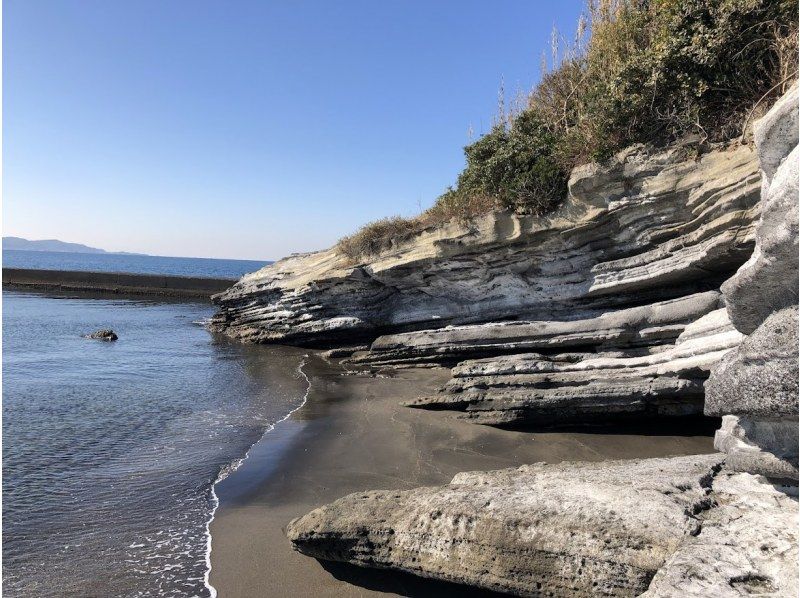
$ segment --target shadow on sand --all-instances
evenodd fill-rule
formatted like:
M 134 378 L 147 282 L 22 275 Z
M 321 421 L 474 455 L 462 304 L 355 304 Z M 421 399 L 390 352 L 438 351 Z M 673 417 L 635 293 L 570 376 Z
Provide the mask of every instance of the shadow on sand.
M 459 584 L 419 577 L 409 573 L 359 567 L 355 565 L 330 561 L 318 560 L 321 566 L 336 579 L 373 591 L 392 593 L 411 598 L 494 598 L 508 595 L 490 591 L 478 589 Z

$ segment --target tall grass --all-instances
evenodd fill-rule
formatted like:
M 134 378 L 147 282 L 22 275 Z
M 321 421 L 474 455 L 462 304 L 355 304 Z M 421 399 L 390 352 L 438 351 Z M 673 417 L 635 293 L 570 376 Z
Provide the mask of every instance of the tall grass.
M 663 144 L 693 134 L 700 142 L 728 140 L 744 134 L 749 123 L 787 89 L 798 76 L 798 6 L 796 0 L 589 0 L 570 41 L 553 29 L 549 61 L 543 53 L 543 76 L 524 102 L 518 99 L 507 109 L 502 85 L 497 116 L 490 130 L 465 148 L 466 165 L 455 183 L 438 198 L 433 207 L 413 219 L 392 218 L 370 224 L 337 244 L 338 250 L 354 260 L 385 250 L 396 240 L 435 224 L 454 219 L 464 220 L 493 209 L 507 209 L 522 213 L 543 214 L 555 208 L 564 198 L 570 169 L 585 162 L 606 160 L 611 154 L 633 143 Z

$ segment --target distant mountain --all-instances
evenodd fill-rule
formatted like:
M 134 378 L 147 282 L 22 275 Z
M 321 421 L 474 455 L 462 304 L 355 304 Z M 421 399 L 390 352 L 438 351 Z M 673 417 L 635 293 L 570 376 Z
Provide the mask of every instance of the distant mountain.
M 108 253 L 102 249 L 90 247 L 82 244 L 66 242 L 54 239 L 50 240 L 29 240 L 22 238 L 8 236 L 10 237 L 2 237 L 2 250 L 9 250 L 44 251 L 61 252 L 88 253 Z

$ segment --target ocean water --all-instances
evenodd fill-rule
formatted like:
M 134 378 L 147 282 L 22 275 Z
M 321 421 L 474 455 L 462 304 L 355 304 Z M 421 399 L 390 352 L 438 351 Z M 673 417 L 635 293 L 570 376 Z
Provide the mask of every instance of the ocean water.
M 213 593 L 206 583 L 209 545 L 207 527 L 217 503 L 212 485 L 242 461 L 249 449 L 269 428 L 303 403 L 308 384 L 302 369 L 306 354 L 296 349 L 242 345 L 212 335 L 201 324 L 213 309 L 204 303 L 52 296 L 6 290 L 3 294 L 3 588 L 5 596 L 208 596 Z M 115 343 L 89 340 L 81 336 L 104 326 L 114 329 L 120 337 Z
M 272 262 L 264 261 L 168 257 L 119 254 L 99 254 L 13 250 L 3 250 L 2 255 L 4 267 L 34 269 L 136 273 L 174 275 L 227 279 L 237 279 L 247 273 L 255 271 Z

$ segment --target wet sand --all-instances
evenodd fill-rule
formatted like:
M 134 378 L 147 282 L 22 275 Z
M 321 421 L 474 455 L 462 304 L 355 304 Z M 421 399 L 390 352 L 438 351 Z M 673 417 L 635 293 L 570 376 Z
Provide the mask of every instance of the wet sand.
M 603 431 L 554 432 L 526 432 L 495 429 L 458 420 L 453 412 L 417 410 L 401 406 L 400 402 L 431 392 L 448 378 L 449 370 L 401 370 L 389 378 L 341 375 L 341 370 L 314 356 L 304 369 L 312 385 L 306 404 L 268 434 L 253 448 L 243 467 L 216 486 L 221 504 L 211 525 L 212 544 L 210 581 L 222 597 L 298 596 L 446 596 L 489 595 L 484 592 L 470 592 L 465 588 L 406 575 L 317 561 L 293 551 L 283 531 L 290 520 L 349 493 L 371 489 L 407 488 L 448 483 L 456 472 L 505 468 L 538 461 L 597 460 L 707 453 L 713 452 L 710 424 L 693 431 L 682 424 L 667 431 L 662 424 L 632 434 Z

